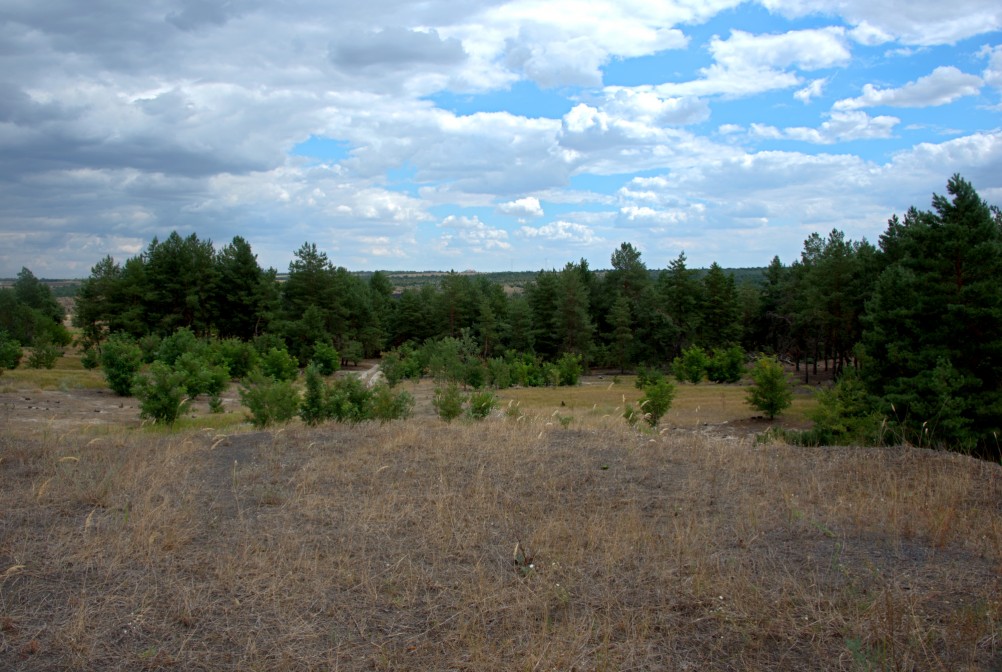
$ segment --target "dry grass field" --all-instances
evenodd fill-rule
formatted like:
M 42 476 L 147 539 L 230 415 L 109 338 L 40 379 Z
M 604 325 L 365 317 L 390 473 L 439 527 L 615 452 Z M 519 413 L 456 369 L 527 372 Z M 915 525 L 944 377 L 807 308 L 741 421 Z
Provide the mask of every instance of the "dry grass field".
M 1002 670 L 1002 469 L 999 465 L 918 449 L 809 449 L 757 443 L 748 435 L 767 426 L 740 402 L 743 393 L 714 386 L 682 387 L 664 433 L 631 431 L 614 411 L 632 386 L 603 379 L 574 390 L 512 391 L 503 398 L 522 409 L 477 423 L 442 423 L 422 406 L 408 422 L 252 431 L 236 411 L 170 432 L 140 426 L 134 408 L 85 384 L 33 383 L 3 375 L 0 393 L 0 670 Z M 74 394 L 99 408 L 70 410 Z

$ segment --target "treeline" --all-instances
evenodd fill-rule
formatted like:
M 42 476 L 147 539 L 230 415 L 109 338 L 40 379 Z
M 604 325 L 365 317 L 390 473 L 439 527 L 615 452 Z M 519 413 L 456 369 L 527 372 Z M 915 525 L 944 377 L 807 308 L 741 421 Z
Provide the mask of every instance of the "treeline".
M 706 272 L 690 269 L 682 252 L 663 269 L 650 269 L 635 246 L 625 242 L 611 254 L 611 270 L 595 273 L 583 259 L 558 270 L 540 270 L 521 293 L 510 294 L 483 276 L 449 273 L 436 284 L 408 289 L 396 296 L 387 274 L 378 272 L 363 278 L 335 264 L 314 244 L 306 243 L 296 251 L 283 282 L 274 269 L 261 269 L 248 242 L 239 237 L 217 251 L 208 240 L 173 234 L 120 265 L 108 256 L 96 265 L 78 292 L 75 320 L 87 349 L 97 349 L 113 332 L 139 339 L 161 339 L 185 327 L 202 338 L 254 340 L 266 349 L 279 344 L 304 367 L 320 346 L 331 347 L 345 360 L 418 350 L 424 344 L 454 339 L 469 359 L 548 362 L 570 357 L 587 367 L 667 369 L 705 357 L 709 373 L 715 358 L 732 359 L 735 349 L 774 354 L 795 364 L 806 380 L 822 368 L 863 381 L 865 409 L 893 423 L 902 439 L 924 444 L 945 444 L 973 449 L 997 444 L 1002 403 L 1002 216 L 956 175 L 946 185 L 951 198 L 934 196 L 932 211 L 909 210 L 902 219 L 893 216 L 877 244 L 847 239 L 841 231 L 807 237 L 800 258 L 787 265 L 775 257 L 758 281 L 739 281 L 715 263 Z

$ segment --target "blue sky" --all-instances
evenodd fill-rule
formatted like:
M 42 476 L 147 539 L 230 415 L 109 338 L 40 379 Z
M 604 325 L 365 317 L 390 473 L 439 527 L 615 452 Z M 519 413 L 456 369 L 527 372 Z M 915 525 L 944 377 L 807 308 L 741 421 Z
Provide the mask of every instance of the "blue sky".
M 925 209 L 954 172 L 969 179 L 989 203 L 1002 204 L 1002 8 L 980 0 L 889 2 L 854 0 L 555 1 L 377 0 L 367 3 L 167 0 L 133 3 L 46 0 L 0 4 L 0 150 L 0 276 L 11 277 L 24 265 L 41 277 L 83 277 L 106 254 L 122 261 L 175 230 L 224 245 L 239 234 L 250 242 L 261 264 L 284 271 L 302 242 L 315 242 L 337 264 L 353 270 L 537 270 L 584 258 L 601 269 L 622 241 L 634 243 L 650 268 L 662 268 L 684 250 L 691 266 L 765 266 L 775 254 L 791 263 L 810 233 L 842 229 L 850 238 L 876 240 L 890 216 L 913 205 Z

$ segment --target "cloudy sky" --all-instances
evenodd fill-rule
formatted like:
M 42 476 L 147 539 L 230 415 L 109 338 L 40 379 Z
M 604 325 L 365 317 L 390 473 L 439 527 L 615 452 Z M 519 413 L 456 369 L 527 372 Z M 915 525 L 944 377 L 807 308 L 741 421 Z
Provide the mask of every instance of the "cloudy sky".
M 515 0 L 368 0 L 0 0 L 0 277 L 11 277 L 25 265 L 40 277 L 84 277 L 105 254 L 122 261 L 174 230 L 212 240 L 218 249 L 238 234 L 250 242 L 262 265 L 284 270 L 302 242 L 315 242 L 337 264 L 353 270 L 539 270 L 583 258 L 602 269 L 622 241 L 633 242 L 650 268 L 663 268 L 684 249 L 692 266 L 764 266 L 776 253 L 787 264 L 797 257 L 807 234 L 839 228 L 852 238 L 876 240 L 890 216 L 914 205 L 924 208 L 958 171 L 991 203 L 1002 204 L 1002 4 L 985 0 L 760 0 Z

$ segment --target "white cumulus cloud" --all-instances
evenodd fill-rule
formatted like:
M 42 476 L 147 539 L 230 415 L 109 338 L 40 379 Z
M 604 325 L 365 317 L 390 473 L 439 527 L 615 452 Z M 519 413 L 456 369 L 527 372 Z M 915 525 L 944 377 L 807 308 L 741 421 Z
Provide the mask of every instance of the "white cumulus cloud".
M 948 104 L 959 98 L 979 93 L 982 83 L 981 77 L 964 73 L 954 66 L 939 66 L 931 73 L 901 87 L 882 89 L 870 84 L 864 85 L 862 96 L 839 100 L 834 105 L 834 109 L 847 110 L 878 106 L 905 107 L 930 107 Z
M 521 198 L 498 205 L 497 210 L 504 214 L 520 217 L 539 217 L 545 215 L 538 198 L 530 196 Z

